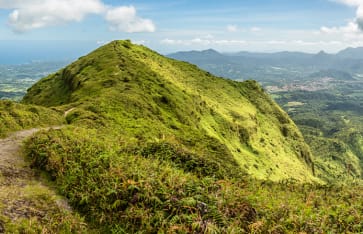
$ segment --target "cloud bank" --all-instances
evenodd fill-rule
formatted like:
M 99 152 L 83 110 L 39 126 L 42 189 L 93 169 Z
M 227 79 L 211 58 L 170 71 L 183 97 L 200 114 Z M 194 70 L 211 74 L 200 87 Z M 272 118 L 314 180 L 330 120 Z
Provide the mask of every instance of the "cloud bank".
M 220 40 L 204 38 L 197 37 L 197 38 L 183 40 L 179 40 L 171 39 L 167 38 L 160 41 L 161 44 L 168 45 L 182 45 L 186 46 L 197 45 L 209 46 L 214 45 L 231 45 L 246 44 L 246 41 L 242 40 Z
M 338 27 L 331 27 L 333 28 L 323 27 L 321 29 L 321 31 L 325 33 L 343 33 L 349 36 L 348 34 L 353 34 L 362 33 L 363 31 L 363 0 L 334 0 L 337 2 L 348 6 L 355 7 L 357 8 L 356 13 L 355 19 L 351 20 L 346 26 Z
M 228 25 L 226 29 L 227 29 L 228 32 L 237 32 L 238 31 L 238 27 L 235 25 Z
M 100 0 L 84 0 L 80 1 L 68 0 L 0 0 L 0 9 L 6 9 L 11 11 L 8 18 L 8 25 L 16 32 L 25 32 L 35 29 L 75 22 L 79 22 L 89 15 L 102 15 L 109 24 L 112 30 L 132 33 L 139 32 L 155 32 L 155 27 L 152 21 L 148 19 L 144 19 L 138 16 L 136 10 L 133 6 L 121 6 L 115 7 L 107 5 Z
M 155 27 L 152 21 L 148 19 L 139 18 L 136 13 L 136 9 L 132 6 L 127 7 L 121 6 L 123 7 L 118 7 L 107 11 L 105 18 L 110 24 L 110 26 L 111 30 L 118 31 L 123 31 L 131 33 L 138 32 L 153 32 L 155 31 Z

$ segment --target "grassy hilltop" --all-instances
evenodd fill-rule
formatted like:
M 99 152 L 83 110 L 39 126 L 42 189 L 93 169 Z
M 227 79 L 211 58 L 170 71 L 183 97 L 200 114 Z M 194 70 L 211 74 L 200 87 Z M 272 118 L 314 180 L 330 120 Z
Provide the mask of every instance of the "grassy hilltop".
M 299 181 L 314 181 L 312 156 L 299 131 L 289 118 L 254 81 L 238 82 L 215 77 L 190 64 L 166 58 L 142 46 L 133 45 L 128 41 L 114 41 L 75 62 L 62 70 L 42 80 L 32 87 L 24 98 L 24 103 L 29 103 L 66 109 L 75 108 L 67 117 L 68 123 L 94 128 L 113 129 L 109 134 L 122 135 L 126 142 L 140 146 L 147 145 L 176 145 L 194 153 L 198 157 L 209 160 L 217 165 L 222 165 L 219 170 L 228 169 L 222 173 L 246 172 L 254 177 L 261 179 L 279 180 L 293 178 Z
M 190 64 L 166 58 L 142 46 L 134 45 L 128 41 L 115 41 L 83 57 L 56 73 L 44 78 L 29 89 L 20 106 L 25 109 L 30 105 L 39 105 L 45 111 L 50 107 L 59 118 L 64 117 L 66 123 L 62 129 L 39 132 L 26 142 L 24 151 L 33 167 L 46 171 L 49 177 L 78 213 L 84 216 L 88 227 L 98 233 L 297 233 L 356 232 L 363 229 L 361 210 L 362 204 L 358 186 L 350 187 L 321 185 L 314 175 L 313 157 L 300 132 L 290 119 L 255 81 L 238 82 L 216 77 Z

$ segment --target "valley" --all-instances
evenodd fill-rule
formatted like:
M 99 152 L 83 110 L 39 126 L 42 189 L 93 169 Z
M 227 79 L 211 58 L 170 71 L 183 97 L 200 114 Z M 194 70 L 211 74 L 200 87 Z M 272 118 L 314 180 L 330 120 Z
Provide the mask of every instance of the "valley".
M 361 73 L 363 66 L 363 58 L 359 54 L 360 48 L 355 49 L 349 48 L 334 55 L 321 52 L 317 54 L 310 54 L 286 52 L 266 54 L 242 52 L 233 54 L 222 54 L 212 50 L 202 51 L 180 52 L 169 56 L 187 61 L 192 62 L 214 74 L 242 81 L 246 79 L 256 79 L 281 107 L 285 110 L 298 126 L 312 150 L 315 158 L 316 173 L 329 182 L 358 180 L 362 179 L 363 151 L 362 145 L 363 133 L 363 79 Z
M 13 100 L 20 101 L 25 94 L 27 89 L 33 85 L 37 81 L 41 78 L 49 74 L 58 70 L 70 62 L 71 61 L 46 62 L 42 62 L 33 62 L 24 64 L 16 65 L 0 65 L 0 99 L 8 99 Z

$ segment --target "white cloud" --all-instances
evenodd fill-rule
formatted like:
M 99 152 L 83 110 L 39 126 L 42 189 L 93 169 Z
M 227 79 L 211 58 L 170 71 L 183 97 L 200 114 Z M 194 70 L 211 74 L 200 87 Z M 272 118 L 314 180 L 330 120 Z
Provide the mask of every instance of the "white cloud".
M 184 44 L 183 40 L 178 40 L 166 38 L 162 40 L 161 39 L 161 44 L 170 45 L 182 45 Z
M 275 45 L 286 45 L 305 46 L 323 46 L 336 45 L 340 45 L 343 43 L 339 41 L 314 41 L 298 40 L 282 41 L 278 41 L 272 40 L 265 42 L 268 44 Z M 264 41 L 260 43 L 265 43 Z
M 357 10 L 356 16 L 357 14 L 356 21 L 356 22 L 360 30 L 363 31 L 363 1 L 359 6 Z
M 289 43 L 287 41 L 279 40 L 269 40 L 271 41 L 267 41 L 266 43 L 272 45 L 283 45 Z
M 250 30 L 253 32 L 257 32 L 261 31 L 261 28 L 257 27 L 252 27 Z
M 101 40 L 96 42 L 97 45 L 102 45 L 100 46 L 105 45 L 111 42 L 112 41 L 105 41 Z
M 248 29 L 239 28 L 235 25 L 228 25 L 226 28 L 227 31 L 232 33 L 235 32 L 248 32 L 246 31 L 254 32 L 254 33 L 262 31 L 262 29 L 258 27 L 252 27 Z
M 149 41 L 143 40 L 139 40 L 135 41 L 132 41 L 133 44 L 142 45 L 146 45 L 150 42 Z
M 359 37 L 361 35 L 363 28 L 362 29 L 359 23 L 358 24 L 359 19 L 354 20 L 356 21 L 349 21 L 347 25 L 339 27 L 328 27 L 324 26 L 320 28 L 320 32 L 326 34 L 331 34 L 340 35 L 346 38 Z
M 28 1 L 20 0 L 0 0 L 0 8 L 6 9 L 10 9 L 19 8 L 24 6 L 28 6 L 34 4 L 39 4 L 43 2 L 40 0 L 32 0 Z
M 237 26 L 235 25 L 228 25 L 227 27 L 227 31 L 230 32 L 237 32 L 238 30 Z
M 326 26 L 321 27 L 320 31 L 324 33 L 331 34 L 342 34 L 342 33 L 346 35 L 351 34 L 357 34 L 361 31 L 359 31 L 359 25 L 352 21 L 345 26 L 339 27 L 324 27 Z
M 205 34 L 207 35 L 202 36 L 202 38 L 209 39 L 213 39 L 214 37 L 214 36 L 210 34 Z
M 363 0 L 336 0 L 336 2 L 342 3 L 346 5 L 353 6 L 358 6 L 363 5 Z
M 351 20 L 346 26 L 340 27 L 331 27 L 333 28 L 323 27 L 321 28 L 321 32 L 328 33 L 340 33 L 351 34 L 346 36 L 352 36 L 352 34 L 357 34 L 362 32 L 363 30 L 363 0 L 335 0 L 336 2 L 341 3 L 348 6 L 355 7 L 357 8 L 356 13 L 355 19 Z
M 112 8 L 114 9 L 109 9 L 106 14 L 105 18 L 110 24 L 111 30 L 118 31 L 123 31 L 131 33 L 138 32 L 153 32 L 155 31 L 155 27 L 152 21 L 148 19 L 139 18 L 136 14 L 136 9 L 132 6 L 121 6 L 123 7 Z
M 233 45 L 244 44 L 247 42 L 243 40 L 226 40 L 220 39 L 222 40 L 212 39 L 197 38 L 182 40 L 176 40 L 167 38 L 162 40 L 161 39 L 161 44 L 172 45 L 182 45 L 186 46 L 197 45 L 207 46 L 218 45 Z
M 1 2 L 0 7 L 7 8 L 16 8 L 9 14 L 9 24 L 13 29 L 14 31 L 21 32 L 28 31 L 34 29 L 61 24 L 69 22 L 78 22 L 84 19 L 85 16 L 89 14 L 99 14 L 104 11 L 105 7 L 99 0 L 85 0 L 81 1 L 63 0 L 46 0 L 42 1 L 36 0 L 31 0 L 21 4 L 20 1 L 14 1 L 13 5 L 8 1 Z
M 0 0 L 0 9 L 6 9 L 11 10 L 8 21 L 9 26 L 16 32 L 25 32 L 35 29 L 58 25 L 73 22 L 80 22 L 87 16 L 91 14 L 95 14 L 104 16 L 112 29 L 115 30 L 127 32 L 151 32 L 155 31 L 155 27 L 151 20 L 140 18 L 136 13 L 136 9 L 132 6 L 121 6 L 115 7 L 107 5 L 100 0 L 82 0 L 82 1 L 66 0 Z

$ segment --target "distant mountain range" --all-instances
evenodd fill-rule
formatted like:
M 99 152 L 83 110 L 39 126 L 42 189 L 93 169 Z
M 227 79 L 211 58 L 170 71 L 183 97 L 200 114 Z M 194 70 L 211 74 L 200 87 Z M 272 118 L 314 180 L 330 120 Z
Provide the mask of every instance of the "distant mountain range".
M 316 54 L 311 53 L 297 52 L 284 51 L 280 52 L 270 53 L 252 52 L 244 51 L 233 53 L 222 53 L 215 50 L 211 49 L 200 51 L 192 50 L 194 51 L 185 51 L 173 53 L 168 55 L 169 57 L 188 58 L 198 59 L 203 58 L 203 59 L 208 58 L 210 59 L 215 58 L 231 58 L 240 57 L 262 59 L 289 60 L 292 59 L 296 60 L 317 59 L 322 59 L 320 58 L 329 59 L 342 59 L 363 60 L 363 47 L 353 48 L 349 47 L 335 54 L 331 54 L 327 53 L 322 50 Z
M 340 58 L 357 59 L 363 59 L 363 47 L 352 48 L 350 47 L 346 49 L 341 51 L 335 55 L 338 56 Z
M 351 74 L 358 73 L 363 73 L 363 47 L 357 48 L 348 48 L 335 54 L 329 54 L 323 51 L 316 54 L 312 54 L 299 52 L 288 52 L 288 51 L 273 53 L 257 53 L 244 51 L 235 53 L 221 53 L 211 49 L 202 51 L 197 51 L 179 52 L 167 55 L 170 57 L 176 59 L 193 63 L 220 76 L 226 76 L 228 73 L 228 77 L 236 79 L 241 78 L 241 73 L 250 77 L 258 80 L 260 77 L 253 77 L 256 70 L 264 69 L 268 67 L 287 68 L 291 69 L 293 67 L 299 70 L 305 71 L 307 69 L 315 73 L 324 70 L 334 70 L 347 72 Z

